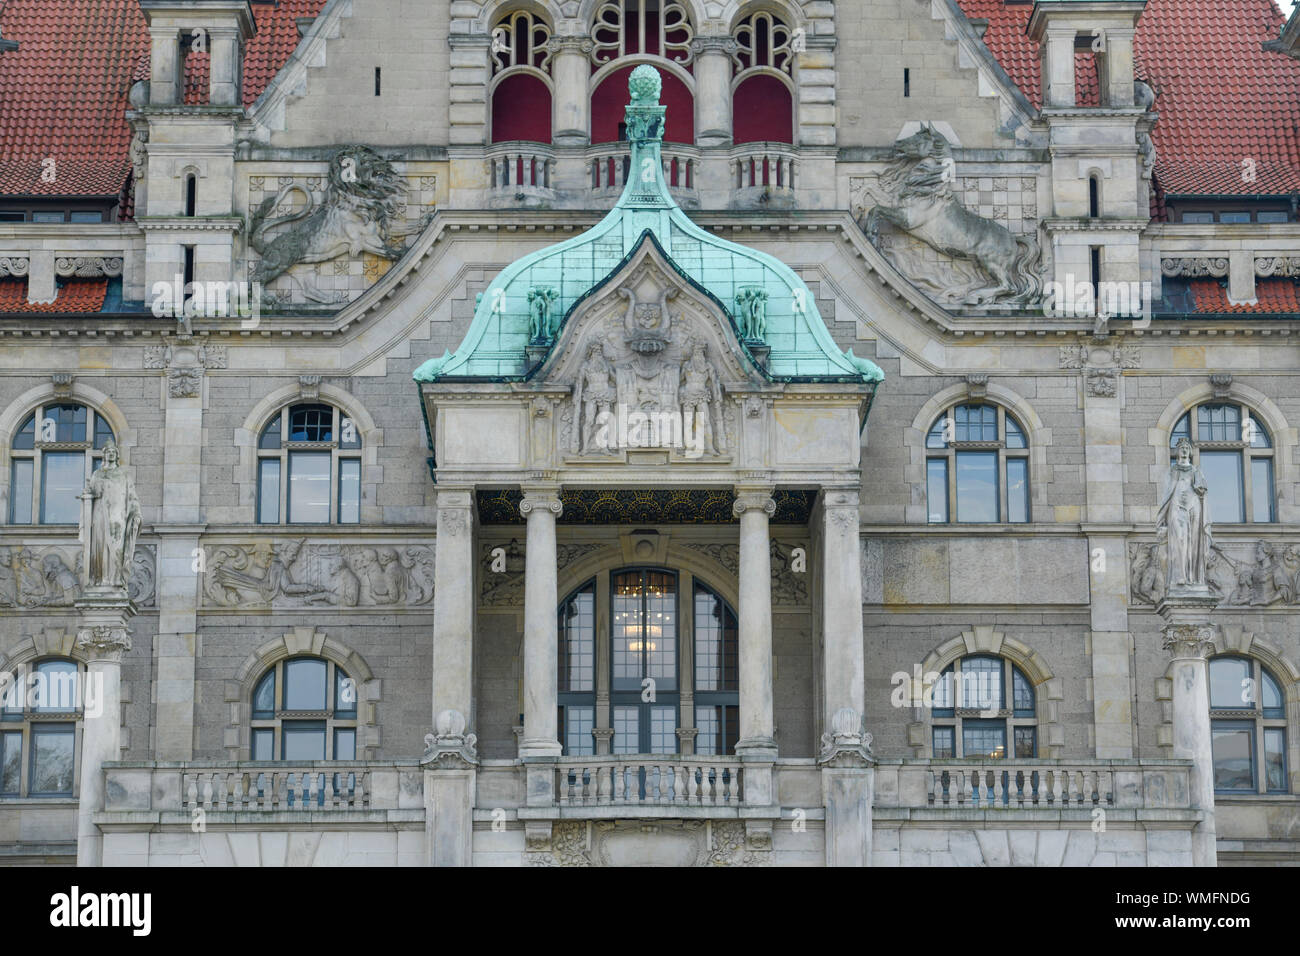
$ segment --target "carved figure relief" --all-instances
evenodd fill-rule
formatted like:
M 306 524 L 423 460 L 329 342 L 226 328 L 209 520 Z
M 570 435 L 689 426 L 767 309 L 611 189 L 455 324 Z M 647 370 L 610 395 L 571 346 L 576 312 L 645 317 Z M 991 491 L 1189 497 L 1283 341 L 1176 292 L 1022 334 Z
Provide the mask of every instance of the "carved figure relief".
M 740 289 L 736 297 L 737 318 L 742 338 L 749 342 L 765 342 L 766 330 L 766 305 L 768 298 L 768 292 L 761 287 L 747 286 Z
M 93 473 L 80 498 L 90 504 L 83 514 L 81 539 L 89 558 L 85 573 L 86 587 L 126 588 L 134 554 L 136 540 L 142 524 L 140 504 L 131 474 L 120 462 L 117 446 L 110 440 L 103 450 L 103 465 Z
M 871 243 L 881 249 L 901 273 L 946 304 L 989 305 L 997 303 L 1027 305 L 1037 300 L 1041 292 L 1040 249 L 1032 238 L 1014 235 L 1005 226 L 969 211 L 953 194 L 955 167 L 950 146 L 942 134 L 929 126 L 895 143 L 893 164 L 880 176 L 877 189 L 864 188 L 865 217 L 858 222 Z M 935 270 L 910 260 L 905 252 L 885 249 L 880 232 L 881 224 L 886 222 L 942 254 L 974 269 L 949 268 L 946 275 L 934 275 Z
M 772 539 L 769 552 L 771 568 L 771 591 L 773 603 L 777 605 L 797 605 L 806 604 L 808 600 L 806 575 L 792 571 L 793 545 Z M 734 543 L 685 543 L 683 546 L 707 555 L 734 576 L 739 577 L 739 545 Z
M 20 607 L 31 608 L 72 606 L 81 593 L 82 554 L 66 546 L 37 547 L 7 546 L 0 548 L 0 607 Z M 130 599 L 139 607 L 152 606 L 155 595 L 155 559 L 154 546 L 136 546 L 127 587 Z
M 1207 484 L 1203 473 L 1191 461 L 1191 443 L 1184 438 L 1176 446 L 1176 460 L 1170 464 L 1157 516 L 1157 539 L 1166 543 L 1166 581 L 1169 595 L 1207 589 L 1206 569 L 1212 538 L 1206 503 Z
M 209 548 L 203 587 L 206 604 L 221 607 L 267 606 L 288 607 L 331 606 L 339 607 L 426 606 L 433 598 L 434 556 L 431 548 L 421 545 L 343 545 L 299 539 L 274 543 L 262 542 L 252 545 L 220 545 Z
M 1207 585 L 1222 606 L 1243 607 L 1291 606 L 1300 603 L 1300 547 L 1260 540 L 1252 543 L 1211 544 L 1207 561 Z M 1135 543 L 1130 545 L 1130 590 L 1135 603 L 1157 604 L 1164 593 L 1165 567 L 1164 547 L 1159 543 Z
M 555 314 L 555 304 L 559 297 L 559 291 L 552 287 L 535 287 L 528 290 L 527 295 L 530 317 L 530 342 L 542 342 L 552 340 L 558 330 L 559 316 Z

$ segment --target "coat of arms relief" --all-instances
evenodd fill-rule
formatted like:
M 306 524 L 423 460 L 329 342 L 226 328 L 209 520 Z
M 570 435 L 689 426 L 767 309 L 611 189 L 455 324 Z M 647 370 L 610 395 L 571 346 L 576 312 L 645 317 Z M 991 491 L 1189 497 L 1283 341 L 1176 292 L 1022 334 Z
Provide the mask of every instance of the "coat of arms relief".
M 754 374 L 742 366 L 737 351 L 711 303 L 661 265 L 655 255 L 646 252 L 640 262 L 609 284 L 607 294 L 570 319 L 547 379 L 572 385 L 572 397 L 560 410 L 560 446 L 571 458 L 600 461 L 638 449 L 664 450 L 672 460 L 724 460 L 735 452 L 738 424 L 734 403 L 726 399 L 727 389 L 757 384 Z

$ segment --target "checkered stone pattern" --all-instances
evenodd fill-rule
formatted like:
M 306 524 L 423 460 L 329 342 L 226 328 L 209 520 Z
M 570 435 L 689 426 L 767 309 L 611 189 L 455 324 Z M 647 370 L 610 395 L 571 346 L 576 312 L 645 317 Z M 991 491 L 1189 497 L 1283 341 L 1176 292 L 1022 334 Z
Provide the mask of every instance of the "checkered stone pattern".
M 953 193 L 972 212 L 1006 226 L 1014 234 L 1032 234 L 1037 230 L 1038 214 L 1038 194 L 1036 178 L 1027 176 L 988 175 L 958 176 Z

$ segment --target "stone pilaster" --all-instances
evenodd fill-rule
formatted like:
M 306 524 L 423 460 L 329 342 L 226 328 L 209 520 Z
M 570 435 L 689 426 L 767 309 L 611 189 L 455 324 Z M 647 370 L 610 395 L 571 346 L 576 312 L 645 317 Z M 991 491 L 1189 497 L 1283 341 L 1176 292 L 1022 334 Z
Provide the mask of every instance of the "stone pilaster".
M 105 807 L 105 786 L 104 763 L 119 760 L 121 755 L 121 681 L 120 666 L 123 653 L 132 648 L 127 624 L 137 611 L 123 589 L 93 588 L 86 590 L 76 604 L 79 620 L 76 648 L 87 662 L 86 687 L 82 693 L 83 713 L 77 836 L 77 866 L 100 866 L 103 860 L 103 837 L 93 821 L 93 815 Z
M 739 518 L 739 696 L 740 732 L 735 751 L 746 763 L 745 803 L 751 806 L 770 806 L 774 801 L 772 786 L 772 763 L 777 756 L 773 712 L 771 573 L 769 518 L 776 511 L 770 487 L 737 487 L 733 511 Z
M 526 490 L 519 510 L 526 520 L 526 543 L 524 635 L 524 732 L 520 747 L 521 758 L 558 757 L 561 753 L 557 720 L 557 670 L 558 636 L 556 608 L 558 604 L 557 582 L 556 521 L 563 510 L 556 489 Z M 551 799 L 550 773 L 547 769 L 545 795 L 547 806 Z M 530 775 L 529 802 L 533 804 L 533 795 Z
M 1191 805 L 1206 815 L 1193 832 L 1193 863 L 1197 866 L 1217 866 L 1217 858 L 1212 743 L 1209 712 L 1208 659 L 1213 652 L 1216 628 L 1208 618 L 1218 600 L 1208 593 L 1198 596 L 1167 596 L 1156 608 L 1166 623 L 1163 632 L 1163 647 L 1170 654 L 1173 695 L 1173 749 L 1175 757 L 1193 760 L 1190 777 Z
M 480 145 L 487 142 L 487 87 L 490 77 L 489 51 L 490 39 L 487 35 L 454 33 L 447 38 L 451 48 L 448 82 L 450 103 L 449 110 L 449 141 L 451 145 Z
M 434 607 L 432 711 L 436 725 L 446 712 L 460 715 L 460 721 L 449 719 L 449 726 L 471 726 L 474 718 L 473 681 L 473 644 L 475 609 L 474 571 L 476 563 L 474 553 L 475 496 L 472 488 L 443 488 L 437 494 L 437 532 L 435 554 L 435 602 Z M 453 734 L 463 736 L 463 729 Z

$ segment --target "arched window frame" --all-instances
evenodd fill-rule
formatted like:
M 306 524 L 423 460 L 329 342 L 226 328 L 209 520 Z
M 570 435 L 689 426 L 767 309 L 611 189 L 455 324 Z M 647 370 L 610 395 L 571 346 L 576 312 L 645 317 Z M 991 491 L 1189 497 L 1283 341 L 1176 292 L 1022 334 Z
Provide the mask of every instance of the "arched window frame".
M 738 78 L 749 74 L 754 71 L 764 71 L 789 77 L 793 75 L 796 57 L 791 44 L 796 28 L 788 23 L 785 17 L 772 11 L 760 9 L 739 20 L 732 29 L 732 37 L 736 44 L 736 49 L 731 55 L 733 63 L 733 76 Z M 760 31 L 765 32 L 765 39 L 760 39 Z M 778 41 L 778 34 L 783 38 Z
M 528 10 L 516 9 L 500 15 L 491 31 L 490 59 L 494 78 L 522 70 L 549 77 L 552 52 L 548 44 L 553 34 L 552 26 L 545 18 Z
M 1228 794 L 1289 794 L 1291 770 L 1288 749 L 1290 742 L 1286 685 L 1272 670 L 1257 658 L 1237 653 L 1225 653 L 1212 656 L 1208 663 L 1211 739 L 1216 792 Z M 1233 737 L 1240 741 L 1242 734 L 1247 734 L 1251 786 L 1228 786 L 1229 778 L 1220 772 L 1220 756 Z M 1216 683 L 1216 672 L 1221 670 L 1224 676 Z M 1245 671 L 1239 683 L 1234 679 Z M 1270 774 L 1271 765 L 1277 772 Z M 1230 672 L 1238 668 L 1236 676 Z
M 284 762 L 285 732 L 321 733 L 324 760 L 355 760 L 359 752 L 359 688 L 356 680 L 334 661 L 316 655 L 296 655 L 277 661 L 257 679 L 249 696 L 249 760 Z M 326 667 L 325 705 L 323 709 L 290 709 L 286 707 L 286 675 L 295 665 L 304 662 L 316 662 Z M 259 707 L 259 694 L 269 687 L 272 708 Z
M 946 666 L 933 686 L 933 703 L 929 745 L 930 755 L 936 759 L 1034 759 L 1039 755 L 1038 701 L 1033 682 L 1014 662 L 1004 656 L 988 653 L 971 653 L 957 658 Z M 976 729 L 998 729 L 1002 730 L 1003 753 L 967 753 L 966 731 Z M 967 676 L 990 672 L 984 669 L 995 663 L 1000 677 L 1000 699 L 985 698 L 979 686 L 981 680 L 976 677 L 975 700 L 966 699 L 971 681 Z
M 80 503 L 69 505 L 68 512 L 55 516 L 69 519 L 60 521 L 49 520 L 48 509 L 50 464 L 61 461 L 67 469 L 64 478 L 75 483 L 75 493 L 80 494 L 86 482 L 102 462 L 103 450 L 110 441 L 116 444 L 117 440 L 111 421 L 92 405 L 75 399 L 54 399 L 42 403 L 25 416 L 15 430 L 10 443 L 9 494 L 8 523 L 15 525 L 47 524 L 76 525 L 80 518 Z M 55 410 L 72 410 L 72 420 L 67 423 L 50 415 Z M 78 455 L 82 458 L 80 470 L 75 469 L 73 458 Z M 77 422 L 76 410 L 83 412 L 83 421 Z
M 338 406 L 327 401 L 299 401 L 282 407 L 264 423 L 257 435 L 255 476 L 256 492 L 255 515 L 258 524 L 357 524 L 361 522 L 363 473 L 363 443 L 360 425 Z M 330 468 L 329 517 L 327 521 L 291 521 L 294 507 L 292 479 L 296 462 L 306 463 L 311 457 L 328 455 Z M 294 413 L 309 409 L 330 409 L 329 439 L 324 440 L 294 439 Z
M 624 61 L 631 62 L 630 57 L 656 63 L 672 63 L 689 72 L 694 58 L 691 42 L 695 36 L 695 28 L 688 5 L 678 0 L 607 0 L 597 7 L 591 19 L 590 30 L 593 46 L 590 56 L 594 73 L 612 63 Z M 660 38 L 658 54 L 647 53 L 645 38 L 652 17 Z M 671 44 L 665 40 L 671 32 L 679 36 Z M 631 42 L 632 28 L 636 30 L 635 43 Z
M 1033 519 L 1030 432 L 1003 405 L 981 400 L 966 400 L 950 405 L 936 417 L 923 437 L 928 522 L 935 524 L 983 523 L 1030 523 Z M 997 487 L 995 520 L 991 522 L 967 522 L 962 520 L 959 492 L 959 467 L 963 455 L 986 455 L 995 454 Z M 981 438 L 972 439 L 969 412 L 973 409 L 992 409 L 994 432 L 990 438 L 983 410 L 979 424 Z M 1018 481 L 1023 482 L 1023 491 L 1013 499 L 1010 493 L 1011 486 Z M 942 511 L 935 506 L 942 490 Z
M 71 658 L 45 655 L 23 663 L 14 669 L 16 677 L 0 693 L 0 799 L 41 798 L 75 798 L 79 791 L 84 709 L 83 689 L 87 671 L 84 664 Z M 36 786 L 38 759 L 46 742 L 71 737 L 72 765 L 65 784 L 52 789 Z M 65 674 L 71 668 L 76 680 L 70 690 L 59 689 L 58 700 L 51 702 L 47 696 L 52 688 L 49 675 L 55 673 L 55 667 Z
M 1211 521 L 1217 523 L 1269 524 L 1278 521 L 1277 478 L 1278 457 L 1272 435 L 1262 419 L 1247 404 L 1232 398 L 1196 402 L 1177 419 L 1170 432 L 1169 443 L 1171 458 L 1180 438 L 1187 438 L 1192 445 L 1192 461 L 1204 471 L 1206 454 L 1217 459 L 1237 458 L 1240 480 L 1238 520 L 1227 522 L 1211 514 Z M 1207 474 L 1210 497 L 1224 494 L 1222 481 L 1216 482 Z M 1235 410 L 1235 423 L 1228 410 Z M 1265 475 L 1262 479 L 1257 476 L 1257 470 Z

